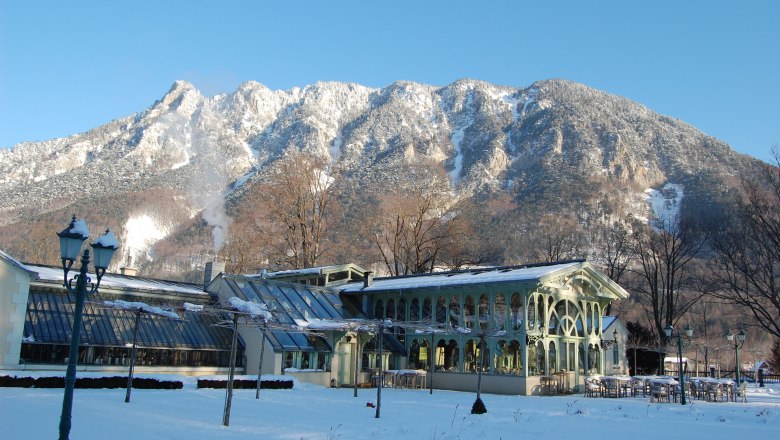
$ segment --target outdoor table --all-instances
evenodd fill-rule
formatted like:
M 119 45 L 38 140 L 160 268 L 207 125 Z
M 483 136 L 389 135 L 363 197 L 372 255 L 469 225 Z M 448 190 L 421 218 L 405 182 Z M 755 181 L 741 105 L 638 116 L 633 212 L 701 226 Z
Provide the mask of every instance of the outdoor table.
M 654 384 L 660 387 L 664 390 L 667 397 L 667 401 L 669 401 L 669 396 L 672 395 L 673 388 L 680 384 L 677 380 L 669 378 L 655 378 L 649 380 L 651 387 L 651 401 L 653 401 L 654 395 L 652 388 Z M 659 394 L 659 402 L 661 396 Z
M 630 384 L 632 378 L 630 376 L 620 375 L 615 376 L 602 376 L 600 379 L 607 389 L 607 397 L 609 397 L 609 389 L 612 387 L 616 388 L 616 393 L 615 397 L 627 397 L 628 395 L 629 384 Z
M 411 370 L 408 369 L 404 370 L 386 370 L 383 372 L 384 376 L 383 384 L 388 384 L 394 388 L 425 388 L 427 380 L 427 372 L 423 370 Z
M 633 379 L 641 381 L 643 386 L 642 390 L 643 394 L 643 397 L 646 396 L 649 391 L 650 380 L 662 378 L 661 376 L 653 375 L 634 375 Z

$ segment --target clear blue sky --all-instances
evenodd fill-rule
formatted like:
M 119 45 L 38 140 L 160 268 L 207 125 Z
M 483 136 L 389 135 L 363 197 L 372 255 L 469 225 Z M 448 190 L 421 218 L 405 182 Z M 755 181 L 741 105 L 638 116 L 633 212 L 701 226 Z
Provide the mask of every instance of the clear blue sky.
M 354 82 L 373 87 L 383 87 L 401 79 L 442 86 L 465 77 L 522 88 L 542 79 L 565 78 L 638 101 L 657 112 L 679 118 L 728 143 L 737 150 L 769 161 L 771 145 L 780 144 L 780 0 L 541 1 L 375 1 L 367 0 L 345 1 L 205 1 L 144 0 L 124 1 L 0 0 L 0 147 L 9 147 L 21 141 L 50 139 L 78 133 L 149 107 L 178 79 L 190 81 L 206 95 L 232 92 L 244 81 L 255 80 L 273 89 L 287 89 L 320 81 Z

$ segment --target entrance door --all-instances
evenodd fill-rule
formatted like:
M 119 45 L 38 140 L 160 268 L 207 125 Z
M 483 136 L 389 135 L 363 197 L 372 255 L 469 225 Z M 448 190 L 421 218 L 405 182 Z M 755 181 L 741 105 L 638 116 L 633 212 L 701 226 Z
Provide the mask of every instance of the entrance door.
M 353 371 L 354 365 L 353 346 L 351 343 L 341 342 L 337 352 L 339 361 L 338 374 L 338 381 L 340 385 L 347 384 L 353 384 Z

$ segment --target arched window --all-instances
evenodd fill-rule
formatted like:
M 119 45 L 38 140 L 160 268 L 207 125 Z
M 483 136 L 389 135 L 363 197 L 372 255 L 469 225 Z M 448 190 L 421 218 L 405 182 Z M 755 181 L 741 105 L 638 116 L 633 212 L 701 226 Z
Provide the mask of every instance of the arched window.
M 500 331 L 505 330 L 506 314 L 507 309 L 506 306 L 506 302 L 505 298 L 503 294 L 498 294 L 495 299 L 493 321 L 493 328 Z
M 536 306 L 536 315 L 537 328 L 542 331 L 544 325 L 543 321 L 544 313 L 543 311 L 544 305 L 543 301 L 541 297 L 537 297 Z
M 422 319 L 425 321 L 431 321 L 432 319 L 432 302 L 430 298 L 425 298 L 423 302 L 423 306 Z
M 521 329 L 522 324 L 523 320 L 522 315 L 522 299 L 518 293 L 514 293 L 511 297 L 511 325 L 513 330 L 517 330 Z
M 475 316 L 475 306 L 473 297 L 469 294 L 465 299 L 464 309 L 465 317 L 464 315 L 465 323 L 465 327 L 470 329 L 473 328 Z
M 588 374 L 596 374 L 600 373 L 600 355 L 601 355 L 599 347 L 595 344 L 589 345 L 588 362 Z
M 504 340 L 500 340 L 495 344 L 494 367 L 494 374 L 510 374 L 519 375 L 522 371 L 522 364 L 520 360 L 520 347 L 519 342 L 515 340 L 508 342 Z
M 428 340 L 422 340 L 420 344 L 419 359 L 417 369 L 429 370 L 430 354 L 430 344 Z
M 437 342 L 435 352 L 435 361 L 434 366 L 436 371 L 444 371 L 446 368 L 446 360 L 447 346 L 445 341 L 446 340 L 442 339 Z
M 582 325 L 582 314 L 579 308 L 574 302 L 567 300 L 561 300 L 555 304 L 555 308 L 551 308 L 549 324 L 549 334 L 573 337 L 581 333 L 580 329 Z
M 401 298 L 400 300 L 399 298 L 398 304 L 397 319 L 400 321 L 406 321 L 407 319 L 407 302 L 405 298 Z
M 444 296 L 440 296 L 437 301 L 436 310 L 436 323 L 446 323 L 447 315 L 447 308 Z
M 408 358 L 409 367 L 415 369 L 419 367 L 420 357 L 420 342 L 418 339 L 414 339 L 410 345 Z
M 549 367 L 548 374 L 551 374 L 558 370 L 558 365 L 557 367 L 556 344 L 552 340 L 549 344 L 549 358 L 548 363 L 549 361 Z
M 456 296 L 453 296 L 450 301 L 449 310 L 449 320 L 453 327 L 458 327 L 460 324 L 460 307 L 458 299 Z
M 537 345 L 532 343 L 533 344 L 528 345 L 527 349 L 528 369 L 528 376 L 536 376 L 540 374 L 540 371 L 538 370 L 537 353 Z
M 420 312 L 419 299 L 417 298 L 413 298 L 411 302 L 410 313 L 410 321 L 419 321 L 420 317 Z
M 489 304 L 487 296 L 488 295 L 482 294 L 479 299 L 479 322 L 481 330 L 485 331 L 488 327 L 489 319 Z
M 381 299 L 376 301 L 375 306 L 374 312 L 374 316 L 376 319 L 380 319 L 384 317 L 384 309 L 382 300 Z
M 593 318 L 591 305 L 589 302 L 586 307 L 587 330 L 587 334 L 592 334 L 593 330 Z
M 473 340 L 468 340 L 465 345 L 464 358 L 464 372 L 477 372 L 477 351 L 476 342 Z
M 448 341 L 444 357 L 444 364 L 447 371 L 458 371 L 459 359 L 459 348 L 457 342 L 454 340 L 450 340 Z
M 584 366 L 585 364 L 585 352 L 584 345 L 581 341 L 579 344 L 578 351 L 578 370 L 579 374 L 584 374 L 585 372 Z
M 538 374 L 541 375 L 545 374 L 546 370 L 545 355 L 546 350 L 542 341 L 541 340 L 536 343 L 536 365 Z
M 528 321 L 528 329 L 532 330 L 535 328 L 536 318 L 536 296 L 532 294 L 529 298 L 528 315 L 527 319 Z
M 393 299 L 389 299 L 387 302 L 386 311 L 385 317 L 394 321 L 396 318 L 395 303 Z

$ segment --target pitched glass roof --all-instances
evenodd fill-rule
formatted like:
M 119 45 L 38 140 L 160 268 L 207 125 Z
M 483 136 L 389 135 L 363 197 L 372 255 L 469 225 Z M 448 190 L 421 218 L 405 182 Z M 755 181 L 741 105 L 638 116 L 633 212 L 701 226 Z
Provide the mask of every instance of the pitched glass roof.
M 267 309 L 272 312 L 279 323 L 295 326 L 297 320 L 324 319 L 346 319 L 355 318 L 361 316 L 351 316 L 345 309 L 338 294 L 332 290 L 301 284 L 272 281 L 251 277 L 225 275 L 223 279 L 230 291 L 221 290 L 222 294 L 235 296 L 246 301 L 252 301 L 266 305 Z M 268 336 L 273 346 L 275 351 L 333 351 L 323 338 L 312 337 L 300 332 L 280 330 L 269 331 Z
M 218 321 L 216 317 L 190 312 L 178 312 L 182 319 L 176 320 L 156 315 L 144 314 L 139 322 L 138 335 L 138 346 L 149 348 L 216 350 L 230 350 L 232 332 L 228 329 L 213 325 Z M 73 315 L 75 306 L 75 296 L 69 292 L 58 293 L 41 291 L 34 289 L 29 293 L 24 333 L 26 338 L 32 336 L 35 342 L 54 344 L 69 344 L 72 330 Z M 85 305 L 80 337 L 82 344 L 100 346 L 124 346 L 132 343 L 135 314 L 132 310 L 115 309 L 101 306 L 103 301 L 120 299 L 130 301 L 139 301 L 138 297 L 126 295 L 109 295 L 98 293 L 89 297 Z M 143 298 L 143 302 L 153 306 L 166 307 L 175 307 L 181 305 L 154 298 Z

